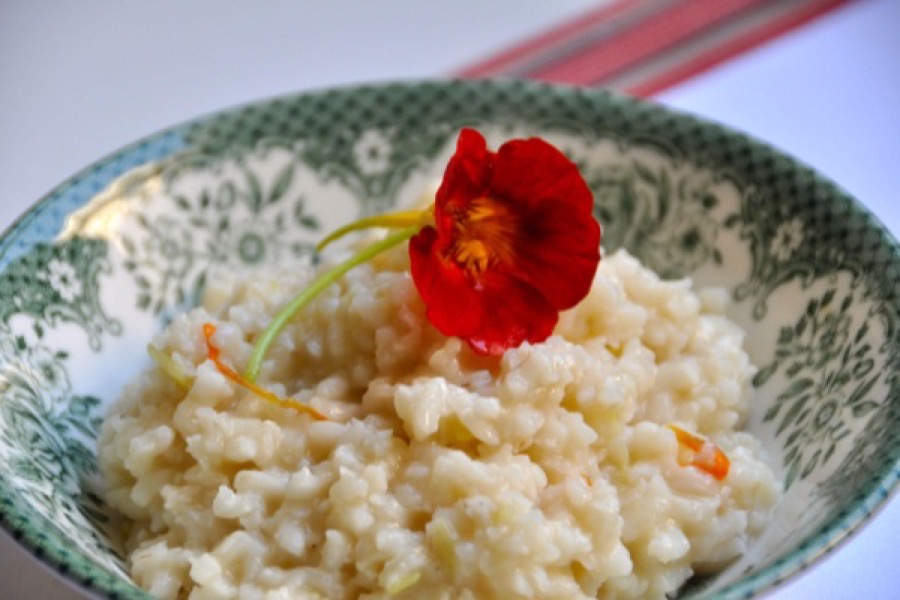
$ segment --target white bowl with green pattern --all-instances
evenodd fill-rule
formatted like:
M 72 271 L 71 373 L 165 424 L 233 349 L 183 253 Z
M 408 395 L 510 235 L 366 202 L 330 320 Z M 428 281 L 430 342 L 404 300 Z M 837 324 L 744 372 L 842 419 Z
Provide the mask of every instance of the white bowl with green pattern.
M 40 560 L 83 589 L 99 597 L 141 598 L 108 534 L 116 527 L 99 494 L 94 440 L 105 410 L 124 383 L 148 362 L 145 344 L 171 315 L 194 302 L 210 267 L 310 260 L 313 244 L 327 231 L 356 217 L 411 202 L 440 176 L 461 126 L 476 126 L 494 146 L 511 137 L 539 135 L 558 145 L 578 163 L 595 193 L 607 250 L 623 246 L 660 273 L 728 287 L 735 302 L 730 314 L 748 330 L 747 347 L 759 370 L 754 382 L 759 397 L 746 426 L 764 441 L 786 493 L 771 524 L 746 556 L 715 577 L 691 582 L 682 596 L 735 598 L 755 595 L 798 573 L 860 527 L 896 488 L 900 469 L 900 254 L 893 238 L 866 210 L 824 178 L 776 150 L 724 128 L 655 106 L 595 91 L 511 82 L 424 82 L 332 90 L 262 102 L 184 124 L 145 139 L 89 166 L 43 199 L 0 239 L 0 523 Z

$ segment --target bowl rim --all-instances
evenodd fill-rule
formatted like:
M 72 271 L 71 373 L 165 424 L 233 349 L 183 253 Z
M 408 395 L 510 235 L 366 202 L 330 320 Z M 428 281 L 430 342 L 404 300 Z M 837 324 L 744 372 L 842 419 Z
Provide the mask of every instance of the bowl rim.
M 690 124 L 702 132 L 710 132 L 743 142 L 773 160 L 804 172 L 834 200 L 844 202 L 892 251 L 892 259 L 900 263 L 900 246 L 889 230 L 861 203 L 828 178 L 809 167 L 800 160 L 745 132 L 687 112 L 605 90 L 508 78 L 479 80 L 444 78 L 405 80 L 341 85 L 271 96 L 213 111 L 147 135 L 96 160 L 63 181 L 38 200 L 0 234 L 0 271 L 4 270 L 11 260 L 39 243 L 52 240 L 58 232 L 57 227 L 41 227 L 43 233 L 34 233 L 34 224 L 44 219 L 64 219 L 73 209 L 83 205 L 118 177 L 135 168 L 173 156 L 194 146 L 197 140 L 190 140 L 190 130 L 247 110 L 264 109 L 275 103 L 331 94 L 346 95 L 375 90 L 412 93 L 427 88 L 470 88 L 475 92 L 549 94 L 579 97 L 597 105 L 607 105 L 632 115 L 665 117 Z M 796 577 L 857 534 L 900 491 L 900 448 L 892 448 L 894 455 L 878 475 L 872 477 L 864 494 L 860 494 L 831 521 L 823 525 L 787 554 L 718 591 L 715 597 L 742 598 L 769 591 Z M 63 581 L 90 594 L 108 598 L 150 597 L 144 592 L 136 590 L 77 552 L 58 546 L 28 520 L 29 509 L 23 506 L 17 492 L 0 486 L 0 524 L 22 548 Z

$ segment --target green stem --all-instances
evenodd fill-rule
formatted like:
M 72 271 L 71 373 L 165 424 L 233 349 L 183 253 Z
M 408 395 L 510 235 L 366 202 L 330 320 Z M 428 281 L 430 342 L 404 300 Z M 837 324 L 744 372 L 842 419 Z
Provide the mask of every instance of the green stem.
M 352 232 L 364 229 L 376 227 L 394 228 L 405 227 L 410 227 L 423 222 L 423 211 L 419 210 L 411 210 L 372 216 L 363 218 L 342 227 L 334 231 L 325 238 L 317 245 L 316 250 L 321 251 L 329 244 Z
M 282 308 L 256 341 L 243 377 L 250 382 L 255 382 L 268 349 L 289 321 L 322 291 L 352 269 L 410 238 L 419 231 L 420 226 L 414 226 L 399 231 L 365 248 L 358 253 L 323 274 Z

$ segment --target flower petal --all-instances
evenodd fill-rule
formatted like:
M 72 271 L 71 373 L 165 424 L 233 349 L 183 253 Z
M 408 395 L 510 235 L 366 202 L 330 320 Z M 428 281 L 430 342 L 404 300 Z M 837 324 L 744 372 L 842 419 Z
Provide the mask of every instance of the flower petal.
M 440 186 L 436 193 L 435 207 L 438 229 L 444 233 L 442 225 L 453 225 L 441 216 L 451 216 L 455 212 L 463 209 L 473 199 L 484 193 L 490 181 L 493 152 L 488 151 L 484 137 L 477 131 L 470 129 L 463 129 L 458 136 L 456 151 L 448 163 Z
M 545 202 L 529 216 L 530 226 L 524 228 L 529 234 L 517 243 L 516 275 L 541 291 L 551 304 L 558 310 L 568 309 L 578 303 L 589 291 L 600 259 L 600 226 L 594 218 L 565 203 Z
M 443 259 L 440 253 L 438 232 L 433 227 L 425 227 L 409 240 L 410 269 L 413 280 L 426 308 L 428 320 L 445 335 L 465 337 L 476 332 L 480 323 L 480 316 L 470 309 L 479 303 L 478 292 L 472 287 L 465 274 L 455 263 Z
M 502 202 L 514 203 L 519 211 L 526 215 L 517 244 L 517 275 L 540 290 L 558 310 L 572 307 L 589 291 L 600 257 L 601 229 L 593 214 L 593 196 L 575 164 L 553 146 L 537 137 L 525 140 L 512 140 L 502 145 L 497 153 L 490 188 L 491 196 Z
M 502 144 L 497 153 L 490 185 L 492 196 L 502 201 L 511 201 L 530 207 L 549 201 L 566 203 L 589 216 L 593 208 L 593 196 L 583 179 L 576 165 L 554 146 L 539 138 L 532 138 L 523 140 L 512 140 Z
M 501 355 L 507 350 L 518 346 L 525 342 L 537 343 L 546 340 L 551 334 L 558 320 L 558 310 L 549 303 L 540 291 L 515 278 L 505 276 L 499 273 L 492 273 L 483 279 L 485 286 L 485 292 L 480 305 L 482 320 L 479 330 L 465 339 L 474 350 L 482 354 Z
M 425 304 L 427 318 L 442 334 L 462 338 L 479 354 L 497 355 L 526 341 L 538 342 L 548 338 L 558 319 L 558 311 L 539 291 L 526 283 L 502 272 L 485 273 L 476 282 L 455 262 L 441 257 L 437 243 L 438 235 L 435 229 L 428 226 L 410 240 L 411 274 Z

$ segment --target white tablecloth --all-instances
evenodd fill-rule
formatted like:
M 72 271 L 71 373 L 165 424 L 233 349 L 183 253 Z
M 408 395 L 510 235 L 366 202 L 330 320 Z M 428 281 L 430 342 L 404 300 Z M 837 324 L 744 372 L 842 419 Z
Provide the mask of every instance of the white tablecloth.
M 54 3 L 5 1 L 0 11 L 0 228 L 5 228 L 32 203 L 78 169 L 140 137 L 201 114 L 269 96 L 344 83 L 441 76 L 596 5 L 588 0 L 456 0 L 442 3 L 413 0 L 301 2 L 200 0 L 117 3 L 94 0 Z M 660 102 L 724 122 L 776 145 L 830 176 L 868 206 L 896 236 L 900 229 L 900 77 L 900 3 L 896 0 L 859 0 L 657 96 Z M 900 532 L 900 501 L 896 498 L 861 532 L 812 569 L 771 594 L 771 598 L 900 598 L 895 542 Z M 27 557 L 5 534 L 0 534 L 0 599 L 82 597 Z

